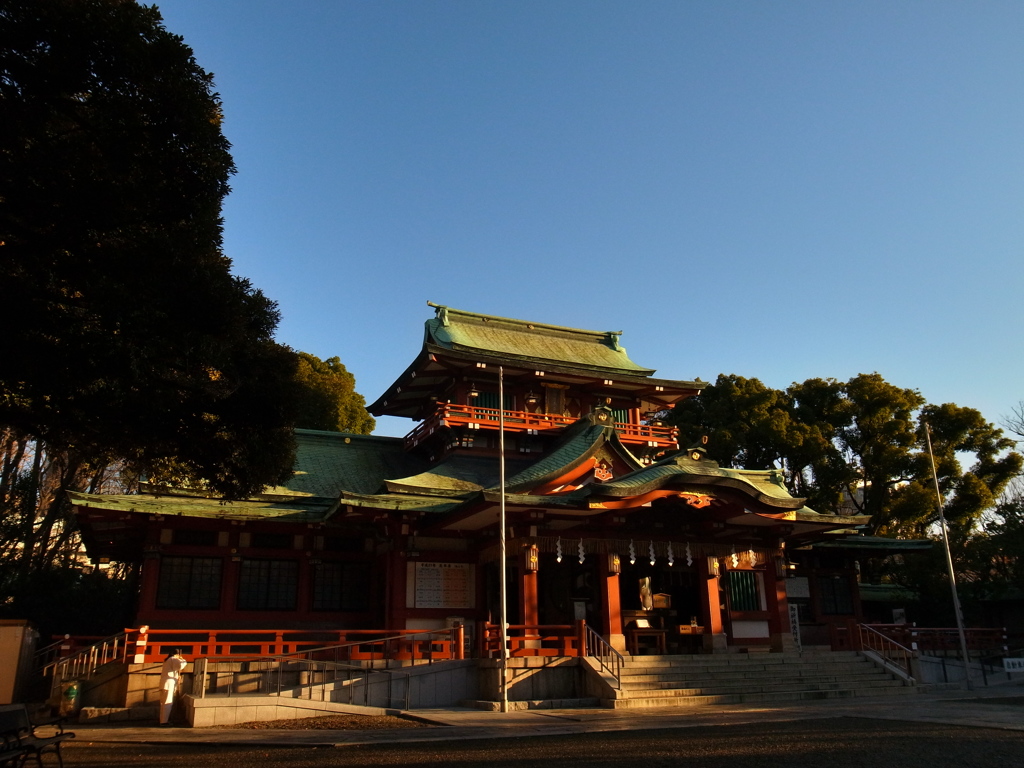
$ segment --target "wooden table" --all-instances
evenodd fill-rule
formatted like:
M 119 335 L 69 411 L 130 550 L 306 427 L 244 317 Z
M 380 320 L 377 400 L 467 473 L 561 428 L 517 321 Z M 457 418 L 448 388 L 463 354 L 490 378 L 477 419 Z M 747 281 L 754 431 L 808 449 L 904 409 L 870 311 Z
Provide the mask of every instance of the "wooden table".
M 640 640 L 650 639 L 654 639 L 654 648 L 657 654 L 662 655 L 666 654 L 666 640 L 667 630 L 652 628 L 633 628 L 626 630 L 627 640 L 627 647 L 631 655 L 640 655 L 639 652 L 641 645 Z

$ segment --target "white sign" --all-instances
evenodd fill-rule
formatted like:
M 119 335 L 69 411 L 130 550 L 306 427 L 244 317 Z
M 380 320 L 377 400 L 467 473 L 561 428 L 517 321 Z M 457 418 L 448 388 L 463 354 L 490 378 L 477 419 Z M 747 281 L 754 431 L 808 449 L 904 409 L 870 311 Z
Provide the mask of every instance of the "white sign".
M 792 577 L 784 580 L 787 596 L 789 598 L 810 598 L 809 581 L 808 577 Z
M 467 563 L 450 563 L 416 562 L 414 569 L 414 608 L 444 608 L 448 609 L 467 608 L 475 608 L 475 566 Z
M 1004 667 L 1004 671 L 1008 672 L 1024 672 L 1024 658 L 1003 658 Z

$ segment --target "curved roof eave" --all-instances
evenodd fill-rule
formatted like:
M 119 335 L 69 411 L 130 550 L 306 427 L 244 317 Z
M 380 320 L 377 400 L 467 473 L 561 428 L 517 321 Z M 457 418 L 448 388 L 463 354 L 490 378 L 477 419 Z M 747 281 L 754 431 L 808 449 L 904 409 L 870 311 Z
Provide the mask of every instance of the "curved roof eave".
M 766 506 L 780 509 L 795 510 L 802 508 L 806 499 L 791 496 L 785 488 L 771 480 L 773 471 L 729 470 L 723 469 L 715 462 L 707 460 L 693 460 L 683 454 L 676 454 L 649 467 L 593 488 L 591 492 L 619 498 L 642 495 L 656 490 L 677 488 L 681 486 L 709 486 L 727 488 L 737 491 Z M 770 486 L 774 492 L 766 494 L 764 486 Z M 762 483 L 754 483 L 754 479 L 761 479 Z

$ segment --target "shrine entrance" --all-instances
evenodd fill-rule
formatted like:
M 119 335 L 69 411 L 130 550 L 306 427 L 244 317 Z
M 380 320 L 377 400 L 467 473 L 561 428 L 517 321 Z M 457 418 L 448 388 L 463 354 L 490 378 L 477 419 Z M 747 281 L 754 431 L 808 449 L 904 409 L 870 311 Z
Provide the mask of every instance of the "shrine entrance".
M 625 637 L 627 650 L 634 655 L 646 653 L 695 653 L 701 650 L 701 631 L 705 622 L 700 600 L 699 577 L 696 564 L 657 562 L 653 565 L 638 558 L 635 564 L 622 563 L 619 579 L 619 600 L 622 630 Z
M 553 555 L 545 554 L 541 557 L 538 573 L 538 620 L 541 625 L 568 625 L 582 619 L 595 628 L 602 627 L 603 611 L 596 558 L 588 557 L 581 565 L 576 557 L 564 557 L 560 564 Z

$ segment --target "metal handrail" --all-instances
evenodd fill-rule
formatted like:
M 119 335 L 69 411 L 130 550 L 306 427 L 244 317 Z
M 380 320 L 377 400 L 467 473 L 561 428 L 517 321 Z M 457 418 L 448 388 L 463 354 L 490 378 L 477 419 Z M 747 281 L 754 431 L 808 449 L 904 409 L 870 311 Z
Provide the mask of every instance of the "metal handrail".
M 113 661 L 125 661 L 128 643 L 127 632 L 123 631 L 101 640 L 66 657 L 55 659 L 45 664 L 42 668 L 43 675 L 52 674 L 54 681 L 73 679 L 89 679 L 98 668 Z
M 621 689 L 621 677 L 624 664 L 624 657 L 614 648 L 598 633 L 587 624 L 586 629 L 586 654 L 598 660 L 604 670 L 608 672 L 614 679 L 616 689 Z
M 227 661 L 241 664 L 272 665 L 271 669 L 259 670 L 262 682 L 265 673 L 277 673 L 277 696 L 283 689 L 283 675 L 287 664 L 306 666 L 307 680 L 293 687 L 302 699 L 302 691 L 308 689 L 308 699 L 313 700 L 313 688 L 320 686 L 320 700 L 326 700 L 326 685 L 337 681 L 338 670 L 388 674 L 388 702 L 392 700 L 392 680 L 396 674 L 411 678 L 408 672 L 388 669 L 396 654 L 389 646 L 397 643 L 400 653 L 403 646 L 421 636 L 432 638 L 438 635 L 445 636 L 450 647 L 444 658 L 451 660 L 463 659 L 464 628 L 460 625 L 446 629 L 409 632 L 383 637 L 309 649 L 285 654 L 246 657 L 237 655 L 208 656 L 197 660 L 198 685 L 194 684 L 203 699 L 206 694 L 209 661 Z M 376 652 L 370 652 L 369 666 L 351 663 L 350 652 L 353 647 L 384 644 L 379 656 L 385 665 L 382 669 L 376 667 Z M 369 674 L 364 674 L 364 704 L 369 694 Z M 434 653 L 428 652 L 426 660 L 428 666 L 434 662 Z M 234 675 L 227 695 L 234 695 L 235 679 Z M 416 665 L 416 653 L 411 651 L 409 660 Z M 410 693 L 410 685 L 406 684 L 406 709 Z M 345 682 L 353 682 L 350 673 Z
M 328 701 L 327 687 L 340 681 L 339 671 L 347 672 L 343 682 L 350 687 L 349 704 L 355 703 L 350 691 L 354 683 L 363 682 L 363 705 L 368 705 L 371 675 L 386 675 L 388 680 L 388 705 L 392 702 L 393 679 L 397 675 L 406 678 L 404 709 L 408 709 L 411 686 L 407 683 L 411 677 L 409 672 L 400 670 L 369 668 L 339 661 L 278 657 L 266 657 L 247 659 L 230 656 L 226 657 L 206 657 L 196 660 L 192 692 L 200 698 L 206 698 L 208 688 L 209 662 L 218 660 L 234 663 L 261 666 L 268 665 L 268 669 L 247 670 L 259 674 L 259 690 L 254 695 L 267 694 L 280 696 L 284 690 L 293 690 L 296 694 L 295 698 L 315 700 L 314 690 L 319 688 L 319 701 Z M 299 682 L 295 685 L 285 685 L 284 676 L 286 671 L 299 671 Z M 233 673 L 225 695 L 229 697 L 243 695 L 236 690 L 236 675 Z M 299 670 L 285 668 L 290 665 L 299 665 Z M 353 676 L 357 672 L 362 674 Z
M 885 661 L 903 672 L 908 680 L 913 680 L 912 665 L 911 661 L 916 654 L 913 650 L 904 646 L 882 633 L 867 625 L 859 624 L 859 639 L 861 648 L 876 652 Z

